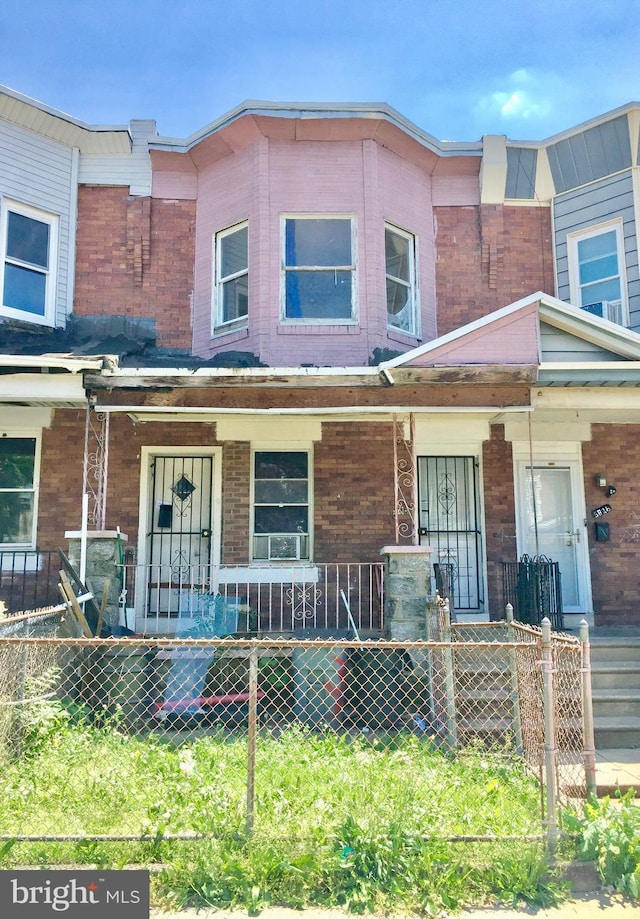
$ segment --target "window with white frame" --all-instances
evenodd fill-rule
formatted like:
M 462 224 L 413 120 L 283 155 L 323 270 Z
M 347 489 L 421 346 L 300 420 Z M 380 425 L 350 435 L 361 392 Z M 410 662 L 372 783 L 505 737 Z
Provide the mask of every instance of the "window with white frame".
M 582 232 L 570 234 L 567 239 L 572 286 L 572 301 L 589 313 L 623 324 L 627 323 L 626 285 L 624 264 L 623 226 L 620 220 Z
M 385 225 L 385 252 L 387 319 L 388 328 L 418 335 L 418 304 L 416 274 L 416 240 L 413 235 L 390 225 Z
M 217 233 L 215 239 L 214 328 L 218 328 L 241 320 L 245 320 L 248 314 L 248 223 L 244 222 Z
M 308 451 L 257 450 L 254 454 L 253 483 L 253 521 L 252 556 L 254 560 L 276 561 L 309 559 L 310 488 L 309 473 L 310 460 Z
M 34 208 L 3 200 L 0 214 L 2 249 L 2 261 L 0 265 L 3 313 L 18 318 L 26 318 L 42 323 L 53 324 L 55 293 L 55 277 L 57 242 L 57 217 Z
M 37 482 L 38 440 L 33 436 L 0 436 L 0 548 L 30 548 L 35 545 Z
M 290 321 L 337 324 L 355 322 L 357 309 L 355 219 L 348 216 L 293 216 L 282 218 L 282 278 L 283 318 Z

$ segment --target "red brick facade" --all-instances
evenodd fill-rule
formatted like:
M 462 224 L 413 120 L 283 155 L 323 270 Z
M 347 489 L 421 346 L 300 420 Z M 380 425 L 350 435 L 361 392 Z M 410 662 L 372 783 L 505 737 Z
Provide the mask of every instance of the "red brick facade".
M 195 202 L 132 198 L 125 188 L 81 186 L 79 190 L 74 310 L 77 315 L 120 315 L 128 317 L 155 319 L 158 346 L 189 349 L 192 341 L 191 318 L 191 299 L 193 288 Z
M 502 562 L 512 562 L 516 560 L 516 527 L 511 444 L 504 441 L 504 428 L 501 424 L 491 428 L 491 439 L 484 444 L 483 455 L 486 554 L 487 558 L 487 574 L 488 608 L 493 619 L 502 618 L 503 593 L 502 580 Z
M 484 205 L 461 207 L 438 207 L 434 209 L 436 239 L 437 335 L 443 335 L 537 291 L 554 294 L 554 276 L 552 252 L 550 209 L 543 207 L 508 207 Z
M 622 625 L 639 622 L 640 598 L 640 583 L 638 579 L 640 560 L 640 484 L 638 480 L 638 444 L 640 440 L 640 426 L 593 424 L 591 441 L 583 444 L 583 463 L 593 600 L 597 625 Z M 610 526 L 610 542 L 595 541 L 595 523 L 590 511 L 607 503 L 613 508 L 603 519 Z M 595 474 L 603 474 L 616 489 L 616 494 L 608 497 L 604 489 L 596 485 Z

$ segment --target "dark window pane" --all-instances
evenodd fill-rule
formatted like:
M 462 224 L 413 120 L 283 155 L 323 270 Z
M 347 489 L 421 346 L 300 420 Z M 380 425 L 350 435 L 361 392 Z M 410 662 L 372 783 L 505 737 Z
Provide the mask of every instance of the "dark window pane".
M 257 534 L 268 533 L 308 533 L 308 507 L 285 506 L 285 507 L 261 506 L 255 508 L 254 517 L 254 529 Z
M 289 271 L 286 276 L 286 318 L 292 318 L 333 320 L 352 318 L 352 271 L 329 271 L 307 272 Z
M 336 218 L 304 219 L 291 218 L 286 220 L 285 241 L 285 258 L 287 266 L 352 266 L 351 239 L 351 220 Z
M 255 479 L 278 479 L 282 478 L 291 479 L 306 479 L 308 474 L 308 457 L 306 452 L 264 451 L 255 453 Z
M 7 256 L 45 268 L 48 266 L 49 231 L 49 225 L 29 217 L 9 211 L 8 215 Z
M 46 275 L 29 269 L 6 263 L 4 283 L 3 302 L 5 306 L 21 310 L 35 315 L 44 316 L 45 312 L 46 292 Z
M 32 536 L 33 512 L 34 497 L 33 493 L 0 493 L 0 544 L 14 543 L 27 544 L 31 542 Z
M 220 274 L 221 278 L 246 270 L 248 265 L 248 228 L 245 227 L 233 233 L 231 233 L 220 238 L 220 250 L 221 254 L 220 267 Z
M 35 453 L 35 438 L 0 438 L 0 488 L 33 488 Z
M 245 317 L 248 313 L 248 294 L 247 274 L 223 284 L 222 321 L 226 322 Z
M 281 479 L 279 480 L 257 480 L 255 484 L 255 503 L 260 504 L 296 504 L 307 503 L 307 480 L 291 480 Z

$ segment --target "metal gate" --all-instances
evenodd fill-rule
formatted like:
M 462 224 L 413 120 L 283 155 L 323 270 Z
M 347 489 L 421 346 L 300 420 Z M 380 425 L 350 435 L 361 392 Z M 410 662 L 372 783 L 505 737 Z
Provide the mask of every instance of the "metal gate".
M 189 599 L 188 591 L 194 586 L 200 589 L 208 588 L 212 532 L 212 483 L 213 461 L 212 456 L 170 456 L 156 455 L 151 461 L 151 477 L 148 543 L 149 580 L 147 586 L 147 615 L 174 616 L 181 614 L 181 604 Z
M 478 484 L 478 462 L 473 456 L 424 456 L 418 458 L 419 496 L 419 525 L 420 543 L 433 546 L 433 563 L 441 566 L 447 578 L 455 609 L 460 611 L 479 612 L 484 604 L 481 561 L 482 557 Z

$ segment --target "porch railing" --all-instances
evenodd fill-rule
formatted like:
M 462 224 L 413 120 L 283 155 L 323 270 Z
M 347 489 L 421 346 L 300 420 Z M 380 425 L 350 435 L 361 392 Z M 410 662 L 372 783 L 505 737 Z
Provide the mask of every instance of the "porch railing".
M 9 614 L 40 609 L 57 604 L 61 600 L 58 588 L 60 564 L 60 557 L 58 551 L 37 551 L 1 550 L 0 555 L 0 600 L 4 603 Z
M 383 563 L 362 563 L 259 566 L 123 565 L 122 619 L 125 624 L 132 625 L 132 611 L 135 611 L 135 630 L 146 634 L 185 633 L 198 621 L 211 616 L 223 602 L 230 622 L 238 625 L 232 631 L 258 633 L 289 633 L 307 629 L 341 631 L 350 628 L 349 613 L 358 631 L 380 632 L 383 627 Z

